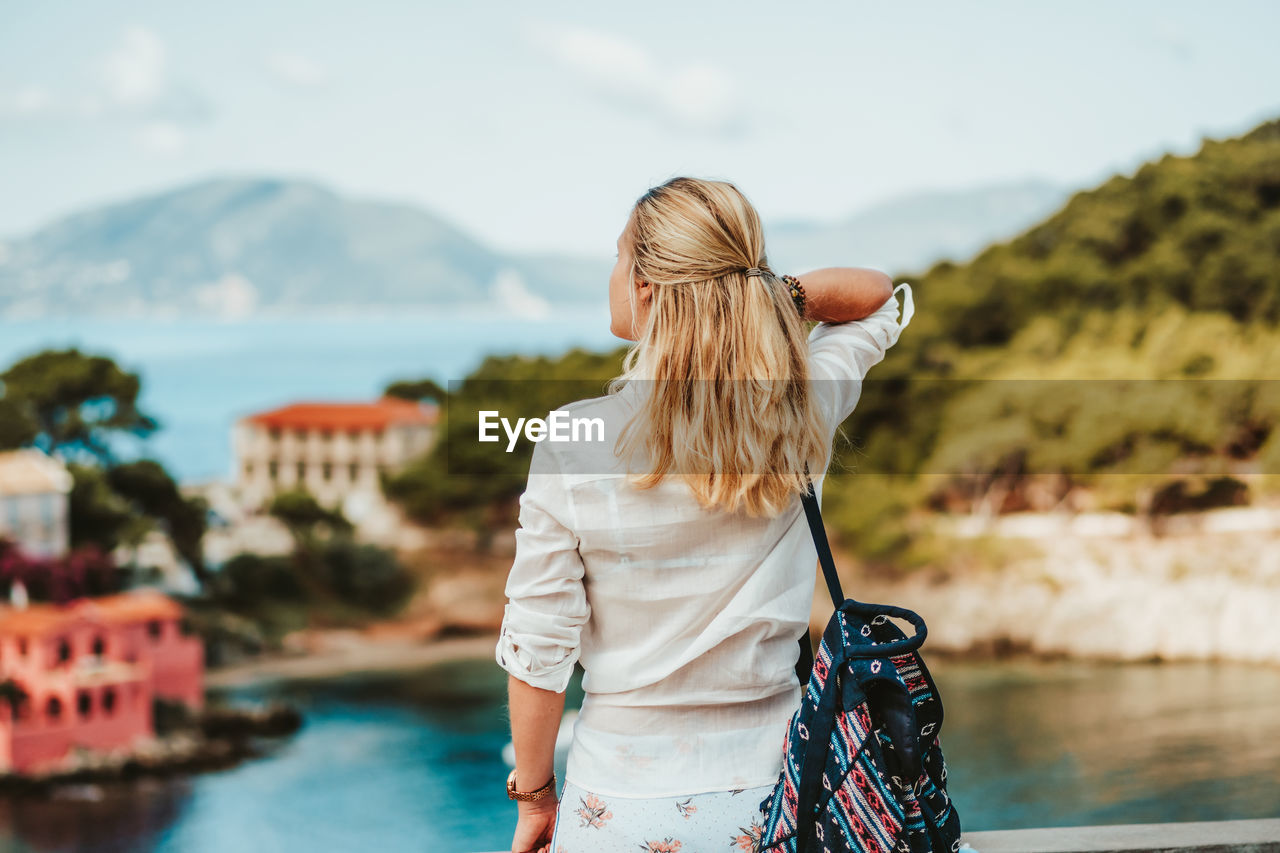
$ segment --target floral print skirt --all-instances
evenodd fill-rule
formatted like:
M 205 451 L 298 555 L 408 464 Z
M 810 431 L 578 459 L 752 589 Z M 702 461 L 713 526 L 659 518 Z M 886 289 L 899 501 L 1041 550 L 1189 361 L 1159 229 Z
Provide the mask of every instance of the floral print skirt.
M 554 853 L 699 853 L 726 851 L 733 853 L 754 853 L 762 848 L 763 817 L 758 806 L 773 790 L 773 783 L 757 787 L 662 798 L 633 798 L 593 794 L 566 780 L 563 787 L 550 850 Z

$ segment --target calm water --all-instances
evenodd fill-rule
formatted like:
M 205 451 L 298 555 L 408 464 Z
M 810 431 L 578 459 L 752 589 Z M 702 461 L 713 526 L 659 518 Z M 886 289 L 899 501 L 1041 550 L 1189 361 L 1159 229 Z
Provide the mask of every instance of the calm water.
M 300 683 L 237 692 L 245 698 L 286 697 L 304 707 L 305 728 L 270 756 L 224 771 L 167 783 L 122 785 L 98 801 L 0 801 L 0 850 L 25 851 L 245 851 L 455 850 L 462 852 L 508 849 L 516 810 L 502 792 L 508 769 L 499 756 L 507 739 L 504 673 L 490 660 L 449 663 L 415 673 L 351 677 L 318 685 Z M 1189 665 L 1117 666 L 1073 663 L 934 663 L 933 668 L 947 705 L 943 740 L 952 773 L 949 782 L 968 830 L 1083 824 L 1255 818 L 1280 814 L 1280 669 Z M 568 695 L 571 708 L 582 698 L 576 677 Z
M 230 430 L 236 417 L 301 399 L 372 400 L 391 380 L 430 377 L 441 383 L 465 377 L 488 353 L 558 354 L 575 345 L 603 351 L 624 343 L 608 332 L 608 310 L 602 301 L 600 308 L 560 310 L 543 321 L 456 309 L 431 313 L 414 312 L 378 317 L 261 318 L 234 322 L 202 319 L 0 321 L 0 373 L 18 359 L 46 348 L 80 347 L 82 351 L 112 357 L 124 368 L 141 374 L 141 409 L 159 420 L 162 427 L 146 442 L 121 443 L 118 448 L 127 456 L 140 451 L 159 459 L 183 482 L 229 477 L 232 466 Z

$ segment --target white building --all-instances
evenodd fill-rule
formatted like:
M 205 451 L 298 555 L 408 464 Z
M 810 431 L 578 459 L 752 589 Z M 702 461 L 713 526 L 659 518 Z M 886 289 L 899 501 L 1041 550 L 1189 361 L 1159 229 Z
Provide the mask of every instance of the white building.
M 60 557 L 69 550 L 69 496 L 74 479 L 63 462 L 36 448 L 0 452 L 0 536 L 13 540 L 24 553 L 36 557 Z
M 232 476 L 241 503 L 252 509 L 262 508 L 277 491 L 302 488 L 311 493 L 323 506 L 338 506 L 356 525 L 387 510 L 378 475 L 398 472 L 405 464 L 429 450 L 436 439 L 439 416 L 438 407 L 385 396 L 377 401 L 351 403 L 301 402 L 240 418 L 234 425 L 232 438 L 236 469 Z

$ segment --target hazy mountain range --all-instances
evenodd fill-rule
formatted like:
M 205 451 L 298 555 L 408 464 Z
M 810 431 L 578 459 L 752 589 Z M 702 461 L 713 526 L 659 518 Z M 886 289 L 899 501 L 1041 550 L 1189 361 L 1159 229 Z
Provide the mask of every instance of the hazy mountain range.
M 27 236 L 0 242 L 0 317 L 149 314 L 243 316 L 265 311 L 298 313 L 321 309 L 382 310 L 391 306 L 427 307 L 489 302 L 523 315 L 536 316 L 550 305 L 601 300 L 612 263 L 612 250 L 598 258 L 551 254 L 509 254 L 485 245 L 438 215 L 414 206 L 343 196 L 310 181 L 222 177 L 67 216 Z M 882 203 L 837 222 L 781 222 L 765 224 L 770 262 L 779 272 L 833 265 L 868 265 L 898 274 L 919 273 L 941 258 L 963 261 L 990 242 L 1011 237 L 1060 206 L 1071 190 L 1037 180 L 967 190 L 917 194 Z

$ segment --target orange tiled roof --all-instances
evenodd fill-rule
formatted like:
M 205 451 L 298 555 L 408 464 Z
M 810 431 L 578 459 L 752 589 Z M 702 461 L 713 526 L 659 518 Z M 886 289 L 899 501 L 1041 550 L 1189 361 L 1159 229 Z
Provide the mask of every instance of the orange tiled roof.
M 161 592 L 143 589 L 94 598 L 81 598 L 64 605 L 37 603 L 22 609 L 0 606 L 0 634 L 44 635 L 65 629 L 75 621 L 82 620 L 112 624 L 125 624 L 156 619 L 179 618 L 183 612 L 181 605 Z
M 324 402 L 299 402 L 269 411 L 246 416 L 241 421 L 271 428 L 311 430 L 328 429 L 336 431 L 359 430 L 381 431 L 393 424 L 413 424 L 434 425 L 438 420 L 439 414 L 437 406 L 391 397 L 384 397 L 372 402 L 342 403 Z

